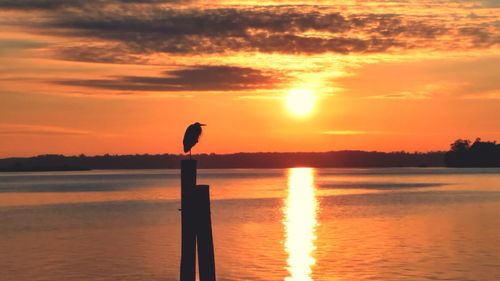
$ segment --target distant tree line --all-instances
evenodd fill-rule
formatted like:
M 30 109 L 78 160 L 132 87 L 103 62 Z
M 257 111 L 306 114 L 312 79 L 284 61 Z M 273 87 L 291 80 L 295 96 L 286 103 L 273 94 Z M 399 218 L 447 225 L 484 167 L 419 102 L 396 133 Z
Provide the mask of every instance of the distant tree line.
M 199 168 L 273 168 L 304 167 L 413 167 L 444 166 L 444 152 L 415 153 L 401 152 L 389 152 L 343 151 L 328 152 L 266 153 L 205 154 L 192 155 L 197 160 Z M 46 171 L 69 170 L 105 169 L 178 169 L 180 165 L 180 160 L 188 158 L 184 155 L 167 154 L 115 155 L 106 154 L 99 156 L 85 156 L 43 155 L 26 158 L 12 158 L 0 159 L 0 171 Z
M 452 143 L 450 150 L 445 155 L 445 165 L 451 167 L 500 167 L 500 144 L 497 144 L 496 141 L 482 141 L 478 137 L 472 144 L 470 140 L 463 139 L 459 139 Z
M 407 152 L 348 151 L 277 153 L 268 152 L 256 153 L 216 154 L 204 154 L 192 155 L 197 160 L 199 168 L 277 168 L 300 167 L 349 167 L 353 168 L 388 167 L 437 167 L 441 166 L 456 167 L 500 167 L 500 145 L 495 142 L 476 140 L 475 142 L 459 139 L 454 142 L 448 152 L 411 153 Z M 10 158 L 0 159 L 0 171 L 67 171 L 97 169 L 179 169 L 180 161 L 188 157 L 184 155 L 170 154 L 101 155 L 97 156 L 87 156 L 82 154 L 77 156 L 51 155 L 42 155 L 34 157 L 20 158 Z

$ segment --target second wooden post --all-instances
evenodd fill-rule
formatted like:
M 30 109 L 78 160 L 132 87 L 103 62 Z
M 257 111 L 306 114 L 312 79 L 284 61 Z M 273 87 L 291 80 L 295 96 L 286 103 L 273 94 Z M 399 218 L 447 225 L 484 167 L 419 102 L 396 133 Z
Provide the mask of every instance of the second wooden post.
M 214 251 L 212 230 L 211 221 L 210 199 L 209 192 L 209 185 L 198 185 L 195 191 L 196 217 L 196 232 L 198 251 L 198 257 L 199 275 L 201 281 L 216 281 L 215 268 Z

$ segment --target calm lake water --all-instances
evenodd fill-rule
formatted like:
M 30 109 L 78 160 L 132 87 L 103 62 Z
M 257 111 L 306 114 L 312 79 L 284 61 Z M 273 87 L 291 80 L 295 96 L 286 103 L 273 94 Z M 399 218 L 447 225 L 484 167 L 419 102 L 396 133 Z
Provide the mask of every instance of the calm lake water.
M 218 280 L 500 280 L 500 169 L 401 168 L 397 169 L 326 169 L 295 168 L 291 169 L 200 170 L 199 184 L 210 184 L 216 265 Z M 180 253 L 179 172 L 174 170 L 133 170 L 129 171 L 100 171 L 33 173 L 0 173 L 0 281 L 145 280 L 178 280 Z

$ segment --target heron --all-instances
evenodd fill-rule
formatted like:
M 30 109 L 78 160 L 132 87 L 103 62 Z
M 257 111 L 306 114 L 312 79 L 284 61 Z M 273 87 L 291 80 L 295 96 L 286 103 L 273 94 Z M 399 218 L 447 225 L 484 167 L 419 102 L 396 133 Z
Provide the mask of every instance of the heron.
M 206 124 L 202 124 L 198 122 L 197 122 L 188 126 L 185 133 L 183 140 L 184 151 L 186 154 L 189 150 L 190 160 L 191 158 L 191 150 L 193 146 L 197 144 L 200 136 L 201 136 L 202 132 L 202 126 L 206 126 Z

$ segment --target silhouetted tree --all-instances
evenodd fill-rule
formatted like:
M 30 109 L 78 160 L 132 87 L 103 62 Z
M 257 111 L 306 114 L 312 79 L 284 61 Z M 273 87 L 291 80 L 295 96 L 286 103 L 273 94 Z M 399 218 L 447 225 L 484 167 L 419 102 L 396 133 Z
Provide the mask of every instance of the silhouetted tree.
M 458 152 L 466 152 L 469 150 L 471 141 L 467 140 L 458 139 L 458 140 L 451 144 L 451 151 Z
M 459 139 L 455 141 L 451 146 L 450 150 L 445 155 L 445 165 L 452 167 L 500 167 L 500 144 L 498 144 L 494 141 L 482 141 L 478 137 L 471 146 L 471 141 Z

